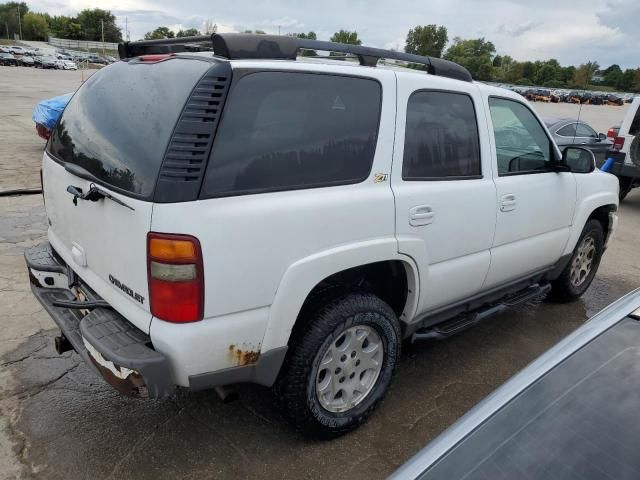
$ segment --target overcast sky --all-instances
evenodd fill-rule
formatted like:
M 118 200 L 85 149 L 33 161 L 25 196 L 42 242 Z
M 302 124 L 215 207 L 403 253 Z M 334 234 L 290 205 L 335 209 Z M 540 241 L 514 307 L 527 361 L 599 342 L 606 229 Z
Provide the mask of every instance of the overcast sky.
M 126 16 L 131 40 L 139 39 L 148 31 L 162 24 L 176 29 L 194 27 L 200 29 L 208 18 L 219 26 L 219 31 L 241 31 L 247 29 L 260 29 L 269 33 L 315 31 L 320 39 L 327 39 L 338 29 L 356 30 L 364 44 L 378 47 L 403 49 L 407 30 L 415 26 L 434 23 L 448 27 L 450 41 L 456 36 L 467 38 L 485 37 L 496 45 L 498 53 L 510 55 L 518 60 L 558 59 L 562 65 L 583 63 L 593 59 L 605 67 L 616 62 L 624 68 L 640 66 L 640 0 L 355 0 L 270 0 L 264 1 L 172 0 L 33 0 L 28 2 L 32 10 L 72 16 L 82 9 L 99 7 L 112 10 L 124 32 Z

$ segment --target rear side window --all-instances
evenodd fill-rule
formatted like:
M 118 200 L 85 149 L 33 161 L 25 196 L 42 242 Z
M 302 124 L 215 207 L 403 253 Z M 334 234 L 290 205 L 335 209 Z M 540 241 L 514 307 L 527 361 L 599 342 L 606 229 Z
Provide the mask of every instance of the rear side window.
M 149 65 L 131 62 L 117 62 L 101 70 L 90 77 L 71 99 L 50 139 L 47 150 L 55 160 L 80 166 L 102 183 L 128 193 L 145 198 L 151 197 L 168 142 L 177 120 L 193 87 L 211 65 L 207 62 L 194 60 L 173 59 Z
M 576 136 L 576 124 L 570 124 L 563 127 L 557 131 L 557 134 L 566 137 L 572 137 Z
M 318 74 L 275 72 L 256 72 L 242 77 L 232 90 L 226 104 L 221 124 L 217 132 L 203 187 L 202 197 L 212 197 L 338 185 L 361 182 L 368 177 L 373 161 L 381 110 L 381 85 L 374 80 L 352 77 Z
M 479 138 L 476 117 L 472 99 L 464 94 L 441 92 L 423 92 L 413 93 L 408 101 L 403 164 L 403 180 L 425 180 L 445 178 L 459 178 L 478 177 L 481 173 Z

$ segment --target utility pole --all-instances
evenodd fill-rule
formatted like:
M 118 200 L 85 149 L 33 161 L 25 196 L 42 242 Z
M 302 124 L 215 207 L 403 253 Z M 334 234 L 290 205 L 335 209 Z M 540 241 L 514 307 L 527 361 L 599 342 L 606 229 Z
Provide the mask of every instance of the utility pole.
M 278 35 L 280 35 L 280 25 L 278 25 Z
M 104 44 L 104 21 L 105 20 L 101 19 L 101 23 L 102 39 L 102 50 L 103 56 L 105 55 Z
M 22 40 L 22 36 L 21 21 L 20 11 L 20 7 L 18 4 L 17 10 L 18 14 L 19 30 L 19 39 Z
M 5 26 L 6 30 L 7 40 L 10 40 L 9 33 L 8 24 L 9 23 L 5 22 Z
M 125 35 L 126 41 L 129 41 L 130 39 L 128 28 L 128 17 L 125 17 Z

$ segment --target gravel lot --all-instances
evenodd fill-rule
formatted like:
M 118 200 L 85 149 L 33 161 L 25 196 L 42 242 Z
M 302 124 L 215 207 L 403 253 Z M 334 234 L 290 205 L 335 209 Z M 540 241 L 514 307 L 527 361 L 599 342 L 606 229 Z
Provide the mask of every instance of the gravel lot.
M 387 398 L 366 426 L 352 434 L 331 442 L 312 442 L 293 431 L 284 421 L 264 387 L 241 385 L 239 401 L 223 405 L 214 392 L 181 393 L 165 401 L 140 401 L 123 398 L 88 371 L 75 354 L 56 355 L 52 343 L 55 325 L 30 294 L 22 253 L 24 248 L 45 239 L 45 219 L 41 196 L 0 197 L 0 305 L 4 305 L 0 333 L 0 478 L 74 479 L 79 478 L 290 478 L 347 477 L 351 479 L 383 478 L 495 388 L 605 305 L 638 286 L 640 275 L 640 252 L 637 247 L 640 228 L 640 190 L 632 192 L 621 208 L 619 229 L 603 260 L 596 281 L 581 301 L 566 306 L 546 303 L 511 310 L 447 341 L 422 344 L 405 348 L 399 372 Z M 73 90 L 81 83 L 81 73 L 0 67 L 0 189 L 39 186 L 38 169 L 44 141 L 38 138 L 30 118 L 32 107 L 38 100 Z M 601 131 L 620 121 L 625 107 L 584 106 L 581 117 Z M 578 111 L 574 105 L 534 104 L 543 115 L 563 117 Z

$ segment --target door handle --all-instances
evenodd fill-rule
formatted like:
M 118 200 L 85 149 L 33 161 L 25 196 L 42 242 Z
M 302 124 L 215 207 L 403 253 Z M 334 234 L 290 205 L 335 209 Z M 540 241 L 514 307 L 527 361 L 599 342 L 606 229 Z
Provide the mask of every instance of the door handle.
M 427 225 L 433 223 L 434 216 L 435 214 L 432 207 L 428 205 L 422 205 L 413 207 L 409 211 L 409 221 L 410 225 L 415 226 L 420 226 Z
M 500 209 L 503 212 L 511 211 L 515 209 L 516 207 L 516 196 L 513 194 L 509 194 L 505 195 L 501 198 Z

